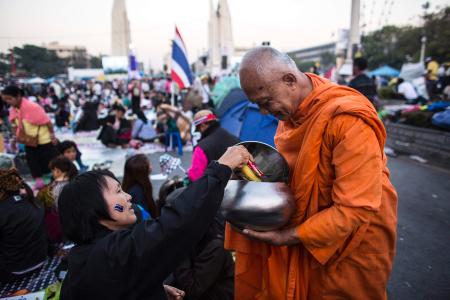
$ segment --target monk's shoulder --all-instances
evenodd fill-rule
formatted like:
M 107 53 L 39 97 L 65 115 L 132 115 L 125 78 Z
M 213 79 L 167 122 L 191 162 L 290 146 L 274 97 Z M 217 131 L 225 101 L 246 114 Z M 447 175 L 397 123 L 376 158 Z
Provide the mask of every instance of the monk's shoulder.
M 365 123 L 363 119 L 357 116 L 343 113 L 333 117 L 329 122 L 326 128 L 325 135 L 325 139 L 327 139 L 331 145 L 335 145 L 345 139 L 359 138 L 363 138 L 367 141 L 369 141 L 376 137 L 373 131 L 367 123 Z

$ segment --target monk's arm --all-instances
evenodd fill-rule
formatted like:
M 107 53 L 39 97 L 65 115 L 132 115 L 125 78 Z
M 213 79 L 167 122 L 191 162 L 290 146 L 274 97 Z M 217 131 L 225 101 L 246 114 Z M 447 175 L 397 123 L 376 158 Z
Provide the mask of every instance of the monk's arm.
M 371 216 L 378 210 L 381 203 L 382 181 L 382 153 L 377 139 L 373 130 L 359 118 L 347 115 L 341 115 L 332 120 L 325 137 L 325 142 L 329 145 L 332 152 L 332 163 L 334 167 L 335 177 L 331 192 L 333 205 L 317 213 L 297 228 L 297 233 L 302 243 L 320 263 L 325 263 L 330 258 L 345 239 L 357 230 L 359 226 L 370 221 Z

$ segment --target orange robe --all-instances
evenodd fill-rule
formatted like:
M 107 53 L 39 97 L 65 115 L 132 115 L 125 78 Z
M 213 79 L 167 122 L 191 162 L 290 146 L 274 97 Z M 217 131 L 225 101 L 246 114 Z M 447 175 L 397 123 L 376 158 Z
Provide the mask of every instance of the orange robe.
M 307 74 L 313 84 L 313 90 L 301 103 L 292 121 L 280 122 L 275 139 L 276 146 L 288 162 L 291 171 L 290 186 L 295 196 L 296 211 L 288 227 L 296 226 L 301 245 L 278 247 L 248 239 L 227 225 L 225 247 L 236 251 L 235 300 L 260 299 L 274 300 L 279 299 L 385 299 L 387 285 L 395 252 L 397 213 L 397 195 L 389 180 L 389 173 L 384 148 L 386 132 L 372 105 L 364 96 L 352 89 L 336 85 L 313 74 Z

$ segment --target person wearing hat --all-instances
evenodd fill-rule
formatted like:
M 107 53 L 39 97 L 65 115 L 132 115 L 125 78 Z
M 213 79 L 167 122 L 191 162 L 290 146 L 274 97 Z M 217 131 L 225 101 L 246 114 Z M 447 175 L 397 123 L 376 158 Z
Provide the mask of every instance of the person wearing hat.
M 227 148 L 239 143 L 239 139 L 222 128 L 221 128 L 216 115 L 211 110 L 201 110 L 195 114 L 193 123 L 197 131 L 201 132 L 201 138 L 198 144 L 194 149 L 192 157 L 192 163 L 190 168 L 188 171 L 188 176 L 191 181 L 196 181 L 202 176 L 208 165 L 211 161 L 216 160 L 222 155 L 224 154 Z

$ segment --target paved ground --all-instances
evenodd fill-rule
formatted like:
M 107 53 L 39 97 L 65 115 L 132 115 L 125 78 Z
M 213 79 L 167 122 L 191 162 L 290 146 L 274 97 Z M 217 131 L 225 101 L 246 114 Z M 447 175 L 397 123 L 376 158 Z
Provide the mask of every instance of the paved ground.
M 406 157 L 389 158 L 392 182 L 397 189 L 399 195 L 398 218 L 398 249 L 393 272 L 388 289 L 389 299 L 450 299 L 450 170 L 442 169 L 425 164 L 421 164 Z M 130 151 L 119 149 L 107 149 L 98 144 L 93 135 L 79 136 L 76 139 L 80 144 L 84 159 L 90 164 L 108 159 L 113 160 L 112 170 L 118 177 L 122 177 L 125 158 Z M 144 153 L 148 154 L 153 167 L 153 175 L 160 173 L 159 158 L 163 149 L 155 145 L 150 145 L 143 149 Z M 188 151 L 181 157 L 183 166 L 187 168 L 190 164 L 192 153 Z M 156 197 L 160 186 L 165 180 L 152 180 Z M 173 174 L 183 175 L 182 170 L 177 170 Z
M 391 279 L 388 290 L 390 299 L 450 299 L 450 171 L 414 162 L 407 158 L 390 158 L 389 163 L 393 182 L 399 194 L 398 219 L 398 235 L 397 254 Z

